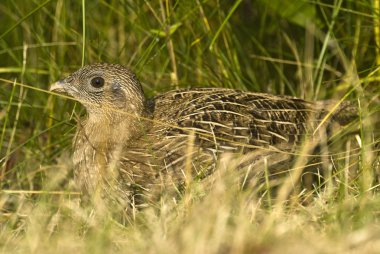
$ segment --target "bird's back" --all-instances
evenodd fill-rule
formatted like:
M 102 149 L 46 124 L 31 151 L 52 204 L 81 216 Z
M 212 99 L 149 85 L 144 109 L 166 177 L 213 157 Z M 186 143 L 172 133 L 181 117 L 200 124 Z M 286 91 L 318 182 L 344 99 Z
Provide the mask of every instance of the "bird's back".
M 244 92 L 230 89 L 210 88 L 183 90 L 169 92 L 154 98 L 153 131 L 166 138 L 194 133 L 196 144 L 205 148 L 232 151 L 250 150 L 260 147 L 279 147 L 283 144 L 297 145 L 319 124 L 321 117 L 328 113 L 323 109 L 319 108 L 318 104 L 287 96 L 275 96 L 267 94 Z
M 314 103 L 287 96 L 276 96 L 267 94 L 244 92 L 230 89 L 212 88 L 200 88 L 202 89 L 181 90 L 168 92 L 153 98 L 147 103 L 151 116 L 148 121 L 147 132 L 125 149 L 124 158 L 125 167 L 133 170 L 135 176 L 134 181 L 141 179 L 144 186 L 148 182 L 158 178 L 173 181 L 172 177 L 181 179 L 185 178 L 185 168 L 190 165 L 193 175 L 204 176 L 213 172 L 219 159 L 226 153 L 243 156 L 244 165 L 254 164 L 265 155 L 273 165 L 277 165 L 289 159 L 289 155 L 305 140 L 311 138 L 314 130 L 324 116 L 329 112 L 328 107 L 333 103 Z M 332 114 L 329 122 L 339 122 L 336 117 L 337 112 Z M 339 114 L 346 113 L 344 108 L 340 107 Z

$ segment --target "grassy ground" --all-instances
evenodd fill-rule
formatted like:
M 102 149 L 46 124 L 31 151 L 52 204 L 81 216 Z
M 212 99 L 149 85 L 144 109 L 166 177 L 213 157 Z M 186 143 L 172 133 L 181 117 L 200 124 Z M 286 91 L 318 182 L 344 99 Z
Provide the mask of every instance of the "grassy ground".
M 70 252 L 115 253 L 376 253 L 380 248 L 380 203 L 376 154 L 379 96 L 378 75 L 380 32 L 378 1 L 355 0 L 317 1 L 266 0 L 206 1 L 148 1 L 114 0 L 82 1 L 2 0 L 0 4 L 0 178 L 0 250 L 5 253 L 66 253 Z M 138 75 L 148 96 L 179 87 L 227 87 L 259 92 L 291 95 L 311 100 L 332 99 L 344 99 L 358 103 L 360 114 L 358 121 L 359 130 L 354 141 L 344 143 L 340 152 L 347 153 L 352 146 L 357 146 L 359 157 L 348 157 L 334 166 L 324 188 L 315 190 L 308 205 L 303 205 L 295 195 L 285 202 L 270 199 L 266 191 L 260 194 L 253 190 L 243 190 L 233 170 L 219 170 L 206 184 L 194 182 L 180 200 L 164 199 L 154 207 L 137 213 L 128 225 L 122 226 L 108 216 L 91 216 L 87 210 L 77 206 L 78 194 L 73 189 L 70 155 L 70 143 L 75 130 L 76 116 L 83 113 L 82 108 L 71 101 L 56 97 L 47 92 L 49 84 L 82 65 L 100 61 L 115 62 L 130 66 Z M 350 164 L 356 164 L 355 179 L 348 179 L 347 173 Z

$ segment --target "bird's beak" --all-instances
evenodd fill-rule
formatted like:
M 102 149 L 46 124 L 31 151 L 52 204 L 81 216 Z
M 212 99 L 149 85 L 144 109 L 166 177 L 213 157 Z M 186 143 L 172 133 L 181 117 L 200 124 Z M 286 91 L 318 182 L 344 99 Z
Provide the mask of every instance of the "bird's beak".
M 49 91 L 50 91 L 61 94 L 69 95 L 74 97 L 77 92 L 78 92 L 76 88 L 74 87 L 69 83 L 64 80 L 59 80 L 51 85 Z
M 56 92 L 56 93 L 60 93 L 67 94 L 67 84 L 64 80 L 60 80 L 56 82 L 51 85 L 49 91 Z

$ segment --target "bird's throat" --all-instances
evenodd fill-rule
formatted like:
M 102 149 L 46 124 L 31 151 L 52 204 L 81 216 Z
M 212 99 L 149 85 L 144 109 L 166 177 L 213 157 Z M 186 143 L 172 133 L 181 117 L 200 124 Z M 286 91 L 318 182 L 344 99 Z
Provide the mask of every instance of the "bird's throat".
M 140 121 L 137 117 L 133 118 L 111 117 L 105 117 L 105 114 L 101 117 L 94 115 L 90 114 L 87 120 L 83 123 L 83 127 L 84 135 L 88 138 L 88 142 L 97 150 L 102 151 L 107 151 L 111 150 L 115 147 L 124 146 L 126 145 L 137 136 L 139 135 L 139 129 Z

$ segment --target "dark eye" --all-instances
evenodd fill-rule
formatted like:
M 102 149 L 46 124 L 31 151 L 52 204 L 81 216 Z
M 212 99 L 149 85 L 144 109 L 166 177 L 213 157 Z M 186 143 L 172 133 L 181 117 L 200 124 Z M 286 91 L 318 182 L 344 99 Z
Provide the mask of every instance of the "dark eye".
M 101 77 L 96 77 L 91 80 L 91 85 L 96 88 L 100 88 L 104 86 L 104 79 Z

